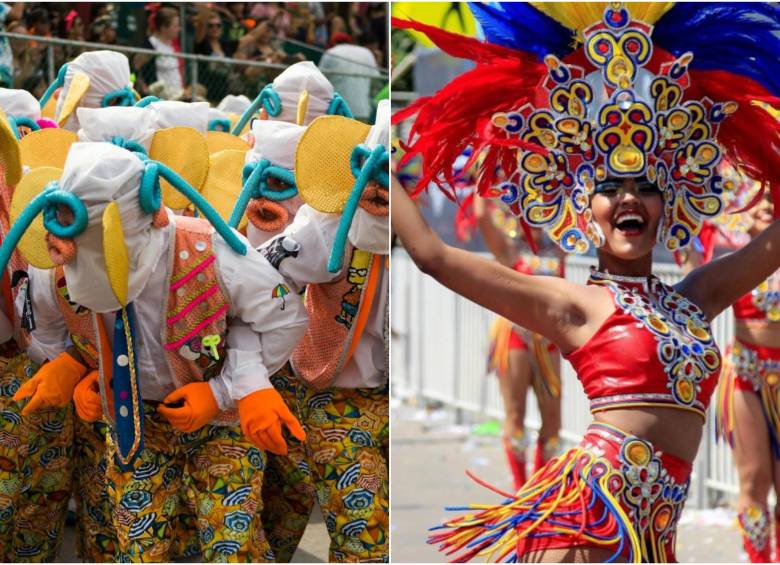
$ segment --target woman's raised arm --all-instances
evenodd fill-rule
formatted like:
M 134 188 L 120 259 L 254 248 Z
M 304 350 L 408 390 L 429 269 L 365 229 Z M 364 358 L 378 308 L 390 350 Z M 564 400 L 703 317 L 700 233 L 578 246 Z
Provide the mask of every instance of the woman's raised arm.
M 702 309 L 709 320 L 713 319 L 720 313 L 734 303 L 743 295 L 749 292 L 780 268 L 780 220 L 773 223 L 741 249 L 695 269 L 678 284 L 678 290 Z
M 394 177 L 391 190 L 392 222 L 393 229 L 414 261 L 421 270 L 458 294 L 530 330 L 545 336 L 566 351 L 579 344 L 572 342 L 573 329 L 582 327 L 587 321 L 584 311 L 575 300 L 577 285 L 556 277 L 524 275 L 479 255 L 452 247 L 444 243 L 425 221 L 417 206 Z

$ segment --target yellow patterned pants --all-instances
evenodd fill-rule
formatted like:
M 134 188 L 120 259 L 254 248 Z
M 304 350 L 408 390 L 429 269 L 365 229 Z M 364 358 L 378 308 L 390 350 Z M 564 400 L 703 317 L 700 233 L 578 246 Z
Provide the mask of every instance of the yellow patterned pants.
M 0 561 L 49 562 L 55 560 L 60 545 L 71 485 L 72 469 L 73 414 L 70 406 L 60 409 L 40 411 L 29 417 L 21 417 L 21 405 L 11 400 L 12 396 L 38 369 L 12 341 L 0 346 Z
M 335 562 L 387 561 L 389 524 L 387 448 L 389 436 L 388 419 L 389 404 L 387 388 L 373 389 L 346 389 L 332 388 L 317 392 L 300 384 L 290 375 L 289 366 L 273 376 L 274 385 L 297 414 L 307 433 L 306 443 L 302 444 L 288 435 L 289 454 L 285 457 L 270 454 L 263 490 L 263 522 L 266 526 L 271 547 L 279 562 L 289 562 L 307 525 L 315 500 L 319 503 L 331 540 L 328 561 Z
M 119 543 L 117 560 L 124 562 L 144 562 L 169 561 L 180 546 L 174 542 L 180 527 L 181 493 L 186 493 L 188 506 L 196 513 L 202 558 L 208 562 L 256 562 L 274 560 L 261 524 L 262 501 L 261 494 L 264 471 L 266 465 L 265 454 L 245 439 L 238 426 L 206 426 L 191 434 L 179 432 L 157 413 L 154 404 L 145 402 L 144 447 L 136 460 L 132 471 L 121 472 L 113 457 L 113 446 L 109 444 L 108 491 L 113 507 L 113 520 Z

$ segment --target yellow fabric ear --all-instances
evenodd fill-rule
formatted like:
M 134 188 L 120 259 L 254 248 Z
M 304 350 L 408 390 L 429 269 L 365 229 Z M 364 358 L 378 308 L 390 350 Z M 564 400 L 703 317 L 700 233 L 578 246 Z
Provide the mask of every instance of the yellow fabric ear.
M 208 145 L 203 135 L 193 128 L 181 126 L 159 130 L 154 135 L 149 152 L 149 157 L 166 165 L 178 174 L 194 188 L 200 192 L 208 175 L 209 163 L 209 156 Z M 165 180 L 161 178 L 161 186 L 164 203 L 167 207 L 177 210 L 185 209 L 190 203 L 188 199 L 175 189 Z
M 41 109 L 41 116 L 48 119 L 55 120 L 56 107 L 58 98 L 60 93 L 59 88 L 48 100 L 45 105 Z
M 21 163 L 32 169 L 39 167 L 52 167 L 63 168 L 68 153 L 72 144 L 77 141 L 77 134 L 64 129 L 54 128 L 45 128 L 27 135 L 23 137 L 20 143 L 21 151 Z
M 103 242 L 104 260 L 107 276 L 114 294 L 122 307 L 127 305 L 129 278 L 129 256 L 123 232 L 119 205 L 113 200 L 104 211 L 102 220 L 103 226 Z
M 228 150 L 232 149 L 247 152 L 250 148 L 249 144 L 241 138 L 227 132 L 217 131 L 209 131 L 206 135 L 206 140 L 208 147 L 208 151 L 210 155 L 224 150 Z
M 307 90 L 303 90 L 299 97 L 297 109 L 297 114 L 296 121 L 297 125 L 304 125 L 307 111 L 309 98 L 309 94 Z
M 62 169 L 51 167 L 39 167 L 27 173 L 16 186 L 11 203 L 9 217 L 11 224 L 15 223 L 18 218 L 28 205 L 31 200 L 43 191 L 48 183 L 59 179 L 62 174 Z M 35 267 L 43 269 L 49 269 L 54 267 L 48 252 L 48 248 L 45 241 L 46 231 L 43 224 L 43 215 L 39 214 L 33 221 L 21 238 L 17 247 L 21 254 L 27 262 Z
M 237 123 L 241 117 L 239 114 L 233 113 L 228 113 L 227 116 L 230 121 L 231 125 L 231 132 Z M 249 119 L 246 124 L 242 130 L 238 135 L 240 137 L 244 136 L 250 129 L 251 121 L 253 120 Z
M 66 93 L 66 97 L 63 102 L 59 116 L 57 116 L 57 122 L 60 128 L 64 125 L 79 105 L 82 99 L 90 87 L 90 77 L 83 72 L 77 72 L 73 78 Z
M 20 181 L 22 174 L 22 168 L 20 144 L 10 125 L 4 112 L 0 111 L 0 166 L 5 177 L 5 182 L 10 187 L 16 186 Z
M 354 185 L 355 179 L 351 173 L 350 158 L 354 147 L 364 142 L 370 130 L 370 126 L 361 122 L 340 116 L 320 116 L 314 120 L 304 132 L 296 148 L 294 172 L 299 194 L 306 203 L 317 210 L 327 213 L 337 213 L 342 211 Z
M 223 219 L 227 222 L 238 199 L 242 190 L 242 173 L 245 162 L 245 150 L 228 149 L 210 155 L 210 163 L 208 176 L 202 193 L 205 198 L 217 211 Z M 245 214 L 239 223 L 238 230 L 244 229 L 248 221 Z

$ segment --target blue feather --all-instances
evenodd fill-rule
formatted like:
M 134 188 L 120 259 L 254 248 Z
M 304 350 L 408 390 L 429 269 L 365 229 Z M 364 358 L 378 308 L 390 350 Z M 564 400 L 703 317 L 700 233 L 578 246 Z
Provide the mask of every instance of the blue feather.
M 694 2 L 678 2 L 656 23 L 652 36 L 656 44 L 677 56 L 689 50 L 695 55 L 690 68 L 702 70 L 720 70 L 751 78 L 775 95 L 780 95 L 780 11 L 774 4 L 749 2 L 742 3 Z
M 494 3 L 490 5 L 476 2 L 469 2 L 469 8 L 481 27 L 488 42 L 510 48 L 535 54 L 541 59 L 549 53 L 562 57 L 571 52 L 573 32 L 525 2 L 512 2 Z

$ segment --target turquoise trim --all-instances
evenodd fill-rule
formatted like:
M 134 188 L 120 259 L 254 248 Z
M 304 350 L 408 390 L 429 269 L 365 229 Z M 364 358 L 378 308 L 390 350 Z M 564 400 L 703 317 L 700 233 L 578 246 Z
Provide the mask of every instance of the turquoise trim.
M 23 116 L 15 117 L 8 116 L 9 123 L 10 123 L 15 134 L 17 139 L 21 139 L 21 136 L 19 132 L 19 126 L 27 127 L 32 131 L 38 131 L 41 129 L 38 123 L 34 120 L 28 117 Z
M 22 237 L 38 214 L 44 210 L 48 194 L 47 191 L 43 191 L 31 200 L 11 227 L 0 245 L 0 272 L 5 273 L 9 261 L 12 254 Z
M 160 101 L 159 97 L 153 96 L 147 96 L 135 103 L 135 107 L 139 107 L 143 108 L 147 106 L 152 103 Z
M 160 172 L 158 163 L 147 159 L 141 181 L 139 193 L 139 199 L 142 210 L 148 214 L 153 214 L 159 209 L 162 204 L 162 194 L 159 180 Z
M 232 132 L 235 135 L 239 135 L 251 117 L 258 112 L 261 106 L 265 109 L 269 116 L 276 117 L 281 113 L 282 107 L 281 99 L 275 90 L 272 84 L 267 84 L 261 91 L 246 110 L 244 111 Z
M 242 171 L 243 184 L 242 191 L 233 209 L 228 223 L 232 228 L 237 228 L 244 214 L 250 200 L 262 198 L 278 202 L 290 199 L 297 195 L 298 191 L 293 172 L 284 168 L 272 165 L 266 158 L 246 165 Z M 280 191 L 273 191 L 268 188 L 268 178 L 274 178 L 288 184 L 290 188 Z
M 110 142 L 115 145 L 119 147 L 123 148 L 135 153 L 139 153 L 145 155 L 147 154 L 146 149 L 139 143 L 132 140 L 128 140 L 121 136 L 112 136 Z
M 353 114 L 347 103 L 339 93 L 335 93 L 333 98 L 330 103 L 326 113 L 329 115 L 337 115 L 349 118 L 354 118 Z
M 208 131 L 214 131 L 229 132 L 231 123 L 229 119 L 221 118 L 216 118 L 209 121 L 208 126 Z
M 51 181 L 46 188 L 46 202 L 43 210 L 44 218 L 44 227 L 55 236 L 62 238 L 74 238 L 84 232 L 88 224 L 88 214 L 85 206 L 81 200 L 73 193 L 60 190 L 57 181 Z M 72 224 L 65 226 L 60 223 L 57 217 L 57 207 L 61 205 L 68 207 L 74 215 L 74 220 Z
M 43 108 L 57 89 L 63 86 L 66 73 L 67 71 L 68 65 L 67 63 L 62 65 L 58 72 L 57 76 L 52 83 L 47 89 L 44 93 L 39 102 L 41 108 Z
M 247 247 L 238 236 L 237 232 L 233 231 L 224 221 L 216 210 L 192 187 L 174 171 L 162 163 L 153 162 L 159 167 L 159 176 L 166 180 L 178 191 L 188 198 L 201 212 L 219 234 L 233 250 L 235 252 L 241 255 L 247 255 Z M 146 177 L 146 170 L 144 174 Z
M 371 149 L 362 144 L 354 148 L 350 158 L 350 165 L 351 171 L 356 180 L 341 216 L 335 237 L 333 246 L 328 263 L 328 272 L 337 273 L 343 268 L 343 258 L 349 231 L 363 193 L 368 182 L 374 180 L 384 187 L 388 186 L 389 176 L 388 172 L 389 154 L 383 144 Z
M 127 107 L 135 106 L 135 95 L 129 87 L 125 86 L 125 87 L 110 92 L 104 95 L 101 102 L 101 107 L 109 107 L 114 100 L 118 100 L 118 103 L 114 106 Z

